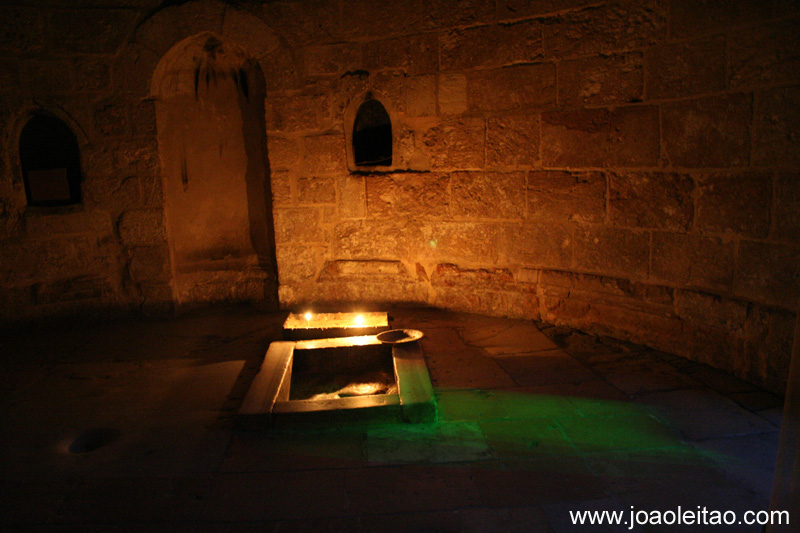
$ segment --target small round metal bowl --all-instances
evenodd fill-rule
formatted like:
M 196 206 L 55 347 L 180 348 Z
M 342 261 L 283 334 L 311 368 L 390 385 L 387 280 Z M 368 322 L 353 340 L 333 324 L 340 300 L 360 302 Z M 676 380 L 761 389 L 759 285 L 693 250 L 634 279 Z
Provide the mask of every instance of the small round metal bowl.
M 384 331 L 376 336 L 381 343 L 388 344 L 396 344 L 417 341 L 425 335 L 421 331 L 412 329 L 396 329 L 394 330 Z

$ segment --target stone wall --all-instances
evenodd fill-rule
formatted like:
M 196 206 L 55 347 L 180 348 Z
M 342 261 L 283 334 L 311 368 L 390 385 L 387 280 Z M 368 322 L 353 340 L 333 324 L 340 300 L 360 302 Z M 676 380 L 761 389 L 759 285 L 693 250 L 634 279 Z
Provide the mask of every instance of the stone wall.
M 90 0 L 71 8 L 0 7 L 1 125 L 6 146 L 13 146 L 22 114 L 39 105 L 63 110 L 84 133 L 85 204 L 73 213 L 35 213 L 25 206 L 12 150 L 6 150 L 2 167 L 2 306 L 13 316 L 39 313 L 41 294 L 71 295 L 58 284 L 84 281 L 124 305 L 169 304 L 172 293 L 153 108 L 148 87 L 159 59 L 180 40 L 210 30 L 257 56 L 266 81 L 266 121 L 281 305 L 291 308 L 331 303 L 409 302 L 476 312 L 534 318 L 628 338 L 724 368 L 781 392 L 786 376 L 800 285 L 797 266 L 800 258 L 800 41 L 796 32 L 800 11 L 795 2 L 734 0 L 569 1 L 533 0 L 319 0 L 222 3 L 204 0 L 159 9 L 153 0 L 118 0 L 118 9 L 96 8 Z M 368 91 L 385 103 L 393 122 L 395 160 L 390 172 L 359 172 L 347 164 L 347 119 Z M 75 228 L 74 234 L 42 230 L 52 216 L 55 225 Z M 95 259 L 72 265 L 75 252 Z

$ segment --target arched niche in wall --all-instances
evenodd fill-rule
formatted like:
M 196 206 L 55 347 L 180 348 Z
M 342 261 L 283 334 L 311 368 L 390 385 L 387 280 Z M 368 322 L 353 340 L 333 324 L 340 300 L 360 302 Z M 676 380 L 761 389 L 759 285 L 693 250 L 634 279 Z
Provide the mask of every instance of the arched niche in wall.
M 368 91 L 350 103 L 344 117 L 347 145 L 347 154 L 348 166 L 351 171 L 363 171 L 372 172 L 389 171 L 397 168 L 396 143 L 395 131 L 392 122 L 393 113 L 386 99 L 374 91 Z
M 20 131 L 18 144 L 21 175 L 23 180 L 27 206 L 49 207 L 79 204 L 82 200 L 81 181 L 80 151 L 76 135 L 64 121 L 49 113 L 38 111 L 31 114 Z
M 179 42 L 160 60 L 153 77 L 150 93 L 156 102 L 157 135 L 162 166 L 165 218 L 172 265 L 174 295 L 178 303 L 226 299 L 260 299 L 252 290 L 262 278 L 266 300 L 276 300 L 276 266 L 265 127 L 265 81 L 259 63 L 241 47 L 211 32 L 203 32 Z

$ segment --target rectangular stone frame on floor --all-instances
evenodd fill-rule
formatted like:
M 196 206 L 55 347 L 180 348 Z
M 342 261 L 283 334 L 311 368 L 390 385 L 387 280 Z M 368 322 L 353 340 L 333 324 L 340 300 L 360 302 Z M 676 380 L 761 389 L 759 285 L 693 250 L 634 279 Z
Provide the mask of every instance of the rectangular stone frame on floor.
M 399 394 L 372 395 L 357 397 L 322 400 L 288 400 L 293 356 L 295 349 L 321 349 L 325 347 L 369 345 L 381 344 L 375 336 L 365 336 L 304 341 L 280 341 L 271 343 L 260 369 L 248 390 L 238 414 L 238 424 L 244 428 L 253 428 L 271 426 L 277 418 L 300 422 L 316 422 L 322 424 L 339 421 L 344 418 L 369 419 L 373 418 L 383 421 L 400 418 L 405 421 L 415 423 L 431 422 L 436 420 L 436 407 L 429 375 L 420 344 L 416 341 L 392 346 L 392 357 Z

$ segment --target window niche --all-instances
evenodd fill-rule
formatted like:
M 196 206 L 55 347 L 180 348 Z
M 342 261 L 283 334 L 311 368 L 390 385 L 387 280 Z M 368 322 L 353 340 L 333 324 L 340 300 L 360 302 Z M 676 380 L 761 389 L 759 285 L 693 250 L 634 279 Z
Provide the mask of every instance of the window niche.
M 392 166 L 392 127 L 390 118 L 385 108 L 378 100 L 368 99 L 359 106 L 354 122 L 352 139 L 354 158 L 355 166 Z
M 358 105 L 352 105 L 346 117 L 346 131 L 348 135 L 347 149 L 349 166 L 351 171 L 379 172 L 395 169 L 397 157 L 394 151 L 394 143 L 393 126 L 389 111 L 382 100 L 372 92 L 367 92 L 363 97 L 357 100 Z
M 81 186 L 80 151 L 75 134 L 61 119 L 45 114 L 35 114 L 21 130 L 19 141 L 20 162 L 27 202 L 29 206 L 51 207 L 77 204 L 81 203 Z

